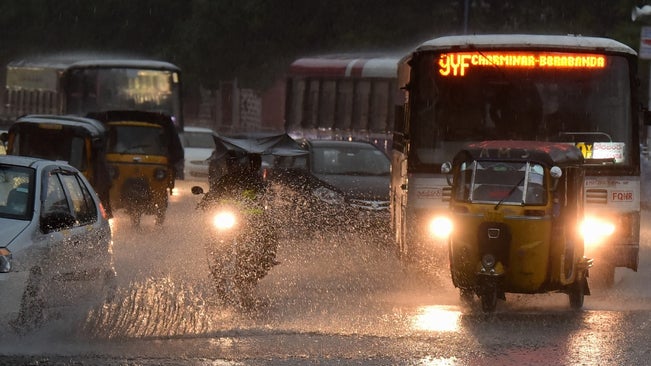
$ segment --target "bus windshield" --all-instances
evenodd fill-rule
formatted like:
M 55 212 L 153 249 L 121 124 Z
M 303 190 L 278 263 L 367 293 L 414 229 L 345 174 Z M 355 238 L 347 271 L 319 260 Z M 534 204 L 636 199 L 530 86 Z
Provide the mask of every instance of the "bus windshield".
M 627 61 L 624 57 L 598 54 L 529 51 L 523 52 L 468 51 L 449 53 L 428 53 L 414 60 L 411 79 L 418 82 L 410 86 L 412 116 L 412 154 L 418 164 L 439 164 L 450 160 L 465 142 L 496 139 L 556 141 L 573 143 L 581 149 L 586 159 L 603 159 L 616 165 L 631 165 L 633 146 L 631 88 Z
M 68 81 L 66 91 L 67 110 L 69 114 L 82 115 L 98 112 L 116 110 L 138 110 L 161 113 L 177 118 L 180 114 L 180 89 L 178 81 L 178 74 L 172 70 L 157 70 L 122 67 L 116 68 L 73 68 L 68 71 Z

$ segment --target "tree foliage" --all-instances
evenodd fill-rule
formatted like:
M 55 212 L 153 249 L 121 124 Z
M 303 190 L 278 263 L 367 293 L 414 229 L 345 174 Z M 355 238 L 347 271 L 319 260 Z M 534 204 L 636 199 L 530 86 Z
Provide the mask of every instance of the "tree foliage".
M 76 50 L 94 50 L 136 53 L 173 62 L 184 70 L 187 88 L 216 88 L 221 80 L 238 80 L 243 86 L 261 89 L 278 79 L 292 60 L 300 56 L 319 53 L 372 51 L 403 52 L 421 41 L 441 34 L 478 33 L 523 33 L 576 34 L 613 37 L 637 49 L 641 24 L 631 22 L 630 12 L 635 2 L 620 0 L 594 0 L 590 2 L 575 0 L 390 0 L 324 0 L 320 1 L 290 0 L 46 0 L 2 0 L 0 4 L 0 61 L 5 63 L 21 55 Z

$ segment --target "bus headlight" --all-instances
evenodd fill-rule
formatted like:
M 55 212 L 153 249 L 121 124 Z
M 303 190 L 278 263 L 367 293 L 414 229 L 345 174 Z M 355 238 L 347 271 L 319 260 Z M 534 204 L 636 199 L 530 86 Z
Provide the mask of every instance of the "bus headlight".
M 607 220 L 594 217 L 585 217 L 581 225 L 580 230 L 586 244 L 598 244 L 606 240 L 609 236 L 613 234 L 615 230 L 615 225 L 611 222 Z
M 451 233 L 453 228 L 452 221 L 448 217 L 442 216 L 433 218 L 430 222 L 429 227 L 430 232 L 433 236 L 437 238 L 444 239 L 448 238 Z

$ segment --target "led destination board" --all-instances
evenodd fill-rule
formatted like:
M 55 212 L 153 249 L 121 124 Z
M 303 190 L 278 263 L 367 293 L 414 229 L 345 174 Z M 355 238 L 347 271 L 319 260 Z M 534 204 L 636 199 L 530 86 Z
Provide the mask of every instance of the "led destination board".
M 468 69 L 478 67 L 526 68 L 583 69 L 600 69 L 606 67 L 606 56 L 597 54 L 571 53 L 542 53 L 520 52 L 459 52 L 442 54 L 438 61 L 439 73 L 443 76 L 465 76 Z

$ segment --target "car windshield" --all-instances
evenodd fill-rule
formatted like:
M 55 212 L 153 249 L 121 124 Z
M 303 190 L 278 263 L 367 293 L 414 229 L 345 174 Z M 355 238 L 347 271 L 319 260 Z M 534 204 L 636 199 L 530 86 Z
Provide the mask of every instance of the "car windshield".
M 182 135 L 182 143 L 185 148 L 198 148 L 215 149 L 215 142 L 212 134 L 208 132 L 202 132 L 188 131 L 186 130 Z
M 384 153 L 373 147 L 360 146 L 314 146 L 312 150 L 312 171 L 316 174 L 364 175 L 388 175 L 390 171 L 390 162 Z
M 33 210 L 33 188 L 34 173 L 33 169 L 8 165 L 0 165 L 0 217 L 24 220 L 30 220 Z

